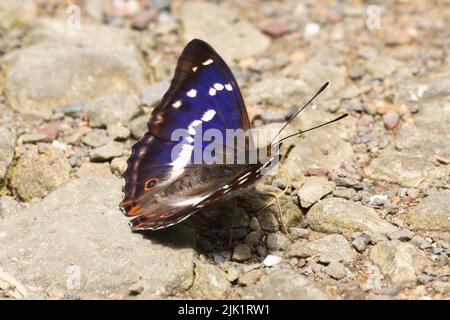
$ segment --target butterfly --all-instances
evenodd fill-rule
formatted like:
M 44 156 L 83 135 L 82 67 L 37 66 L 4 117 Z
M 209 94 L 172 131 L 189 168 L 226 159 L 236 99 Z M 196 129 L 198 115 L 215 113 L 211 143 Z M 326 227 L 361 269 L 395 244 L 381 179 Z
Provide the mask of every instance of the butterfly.
M 245 143 L 238 147 L 231 147 L 226 144 L 215 144 L 221 146 L 213 150 L 214 159 L 222 160 L 232 153 L 232 163 L 217 161 L 212 163 L 194 160 L 194 146 L 205 152 L 209 145 L 196 135 L 200 128 L 206 133 L 211 130 L 226 137 L 228 130 L 240 130 L 251 133 L 251 125 L 239 87 L 230 69 L 225 62 L 213 48 L 202 40 L 194 39 L 187 44 L 179 58 L 171 84 L 158 106 L 154 109 L 148 122 L 148 131 L 132 146 L 127 168 L 123 175 L 125 182 L 123 190 L 124 197 L 119 206 L 126 216 L 132 217 L 129 223 L 132 231 L 162 229 L 183 221 L 204 207 L 222 198 L 232 191 L 247 187 L 259 179 L 263 174 L 264 169 L 268 169 L 282 157 L 278 148 L 273 152 L 275 146 L 279 147 L 283 140 L 343 118 L 345 115 L 316 127 L 296 133 L 274 142 L 275 138 L 264 148 L 256 149 L 251 134 L 245 137 Z M 326 88 L 327 82 L 309 101 L 292 116 L 275 137 L 321 92 Z M 249 150 L 254 150 L 258 153 L 266 151 L 266 156 L 253 162 L 249 161 Z M 184 137 L 174 141 L 173 137 L 177 130 L 184 130 Z M 244 154 L 245 161 L 236 161 L 238 154 Z

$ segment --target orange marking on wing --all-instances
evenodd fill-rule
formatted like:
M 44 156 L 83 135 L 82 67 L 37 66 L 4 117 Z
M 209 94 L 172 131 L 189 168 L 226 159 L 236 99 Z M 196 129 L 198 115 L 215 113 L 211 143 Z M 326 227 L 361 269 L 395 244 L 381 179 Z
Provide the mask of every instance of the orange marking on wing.
M 164 218 L 171 215 L 175 213 L 175 210 L 170 210 L 172 211 L 169 211 L 160 215 L 161 218 Z
M 160 179 L 156 178 L 152 178 L 150 179 L 146 181 L 145 180 L 144 186 L 144 190 L 147 191 L 148 191 L 154 188 L 160 181 Z M 149 188 L 148 186 L 151 182 L 152 184 Z
M 119 206 L 124 207 L 128 205 L 133 202 L 134 199 L 131 199 L 127 200 L 123 200 L 119 205 Z
M 135 215 L 138 210 L 141 209 L 141 206 L 138 204 L 136 205 L 129 210 L 128 213 L 130 215 Z

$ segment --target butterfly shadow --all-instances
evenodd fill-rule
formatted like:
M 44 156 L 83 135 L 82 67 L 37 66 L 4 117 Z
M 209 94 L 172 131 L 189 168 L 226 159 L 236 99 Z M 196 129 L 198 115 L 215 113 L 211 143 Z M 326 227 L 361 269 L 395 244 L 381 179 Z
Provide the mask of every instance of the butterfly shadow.
M 191 248 L 202 254 L 209 255 L 230 253 L 237 243 L 244 243 L 246 237 L 251 230 L 249 225 L 252 217 L 256 216 L 263 207 L 272 199 L 266 192 L 271 189 L 266 189 L 262 192 L 253 188 L 248 189 L 237 194 L 231 194 L 201 210 L 186 220 L 174 226 L 164 229 L 153 231 L 140 231 L 144 238 L 156 243 L 173 248 Z M 268 211 L 272 217 L 276 208 L 269 208 Z

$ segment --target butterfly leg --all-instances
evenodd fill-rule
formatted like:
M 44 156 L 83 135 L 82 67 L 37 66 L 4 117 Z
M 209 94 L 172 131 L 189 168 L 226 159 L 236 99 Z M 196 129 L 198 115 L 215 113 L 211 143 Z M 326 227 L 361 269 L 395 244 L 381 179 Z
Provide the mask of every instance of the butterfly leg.
M 282 210 L 279 198 L 285 194 L 290 186 L 291 185 L 289 176 L 287 173 L 280 164 L 280 170 L 283 177 L 286 181 L 286 187 L 282 191 L 277 193 L 271 192 L 267 193 L 268 195 L 273 197 L 274 199 L 271 201 L 260 210 L 259 210 L 258 214 L 269 207 L 276 203 L 277 205 L 277 219 L 281 228 L 282 232 L 286 234 L 287 235 L 289 234 L 287 229 L 283 221 L 282 216 Z

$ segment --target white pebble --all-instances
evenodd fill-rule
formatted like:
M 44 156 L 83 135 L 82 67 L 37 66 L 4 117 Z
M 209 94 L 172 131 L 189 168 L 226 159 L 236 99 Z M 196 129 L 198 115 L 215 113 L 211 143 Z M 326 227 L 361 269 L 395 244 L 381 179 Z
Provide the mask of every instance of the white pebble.
M 320 25 L 316 23 L 308 23 L 305 27 L 304 32 L 304 36 L 305 40 L 309 40 L 315 37 L 320 31 Z
M 282 261 L 282 258 L 279 256 L 273 255 L 269 255 L 264 259 L 263 263 L 265 266 L 270 267 L 274 266 L 278 264 Z

